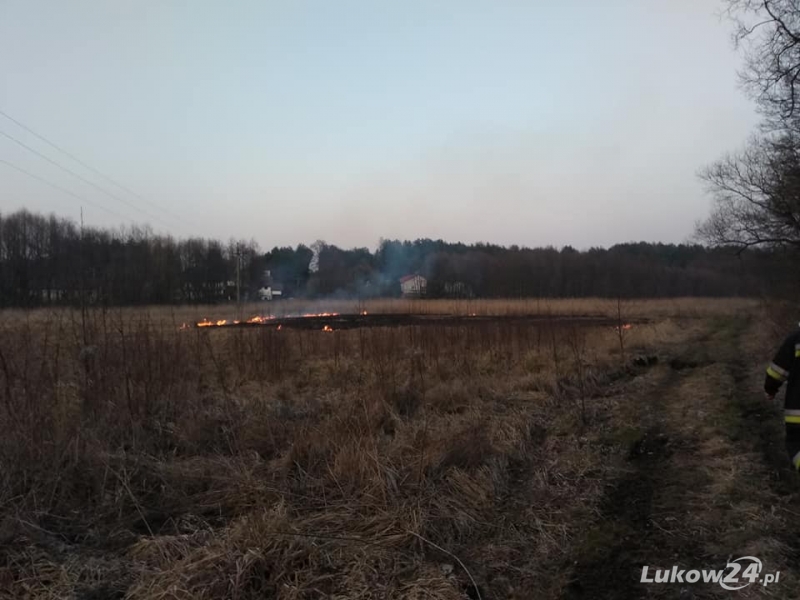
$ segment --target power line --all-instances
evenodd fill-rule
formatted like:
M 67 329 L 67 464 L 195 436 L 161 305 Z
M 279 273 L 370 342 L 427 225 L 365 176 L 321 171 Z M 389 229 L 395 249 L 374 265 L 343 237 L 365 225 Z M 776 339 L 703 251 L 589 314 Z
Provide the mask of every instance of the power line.
M 164 221 L 150 214 L 128 201 L 112 193 L 68 168 L 17 139 L 4 131 L 0 130 L 0 134 L 47 161 L 62 170 L 70 174 L 85 183 L 140 212 L 149 218 L 159 222 L 167 227 L 170 227 Z
M 42 135 L 38 133 L 0 109 L 0 115 L 11 121 L 21 128 L 90 171 L 120 189 L 137 198 L 141 201 L 162 212 L 180 221 L 186 220 L 185 218 L 176 214 L 169 210 L 150 201 L 93 167 L 83 161 L 73 154 L 57 145 Z
M 115 211 L 93 202 L 69 190 L 51 182 L 20 167 L 10 162 L 0 158 L 0 163 L 5 165 L 34 179 L 39 181 L 74 198 L 80 201 L 88 204 L 106 212 L 120 219 L 134 223 L 132 219 L 123 216 Z

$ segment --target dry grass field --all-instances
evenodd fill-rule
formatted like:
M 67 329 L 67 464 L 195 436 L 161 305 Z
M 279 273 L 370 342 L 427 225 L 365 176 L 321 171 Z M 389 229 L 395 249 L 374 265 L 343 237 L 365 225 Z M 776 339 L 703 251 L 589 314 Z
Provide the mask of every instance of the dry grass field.
M 154 317 L 171 322 L 194 322 L 204 319 L 234 319 L 238 316 L 246 318 L 255 315 L 272 315 L 279 316 L 328 313 L 357 314 L 363 312 L 383 314 L 512 316 L 516 315 L 567 316 L 571 315 L 617 317 L 621 311 L 624 318 L 687 318 L 726 314 L 730 315 L 753 308 L 758 302 L 747 299 L 688 298 L 649 300 L 624 300 L 575 298 L 570 299 L 446 300 L 382 299 L 357 301 L 345 301 L 325 300 L 321 301 L 289 300 L 244 304 L 240 311 L 231 306 L 185 306 L 173 308 L 158 308 L 151 313 Z
M 268 327 L 182 328 L 202 319 L 236 319 L 235 307 L 195 307 L 76 311 L 3 312 L 0 349 L 0 598 L 252 599 L 351 598 L 673 598 L 682 586 L 640 584 L 641 567 L 723 568 L 730 555 L 756 555 L 782 578 L 773 587 L 749 586 L 740 597 L 790 598 L 800 583 L 792 568 L 800 532 L 797 483 L 784 464 L 779 411 L 759 403 L 763 365 L 784 330 L 763 327 L 766 308 L 750 300 L 683 299 L 625 302 L 597 300 L 521 301 L 386 301 L 314 304 L 291 301 L 245 306 L 241 313 L 287 315 L 326 312 L 542 316 L 530 321 L 481 320 L 327 331 Z M 563 315 L 607 316 L 630 328 L 558 320 Z M 684 598 L 728 597 L 720 586 L 696 584 Z
M 147 320 L 152 323 L 166 326 L 195 323 L 204 319 L 219 320 L 245 319 L 258 315 L 282 316 L 326 313 L 357 314 L 364 312 L 380 314 L 522 316 L 534 315 L 555 317 L 572 315 L 618 317 L 621 311 L 624 318 L 699 318 L 711 316 L 732 315 L 752 310 L 760 304 L 757 300 L 732 298 L 725 299 L 693 297 L 649 300 L 623 300 L 592 298 L 553 299 L 451 300 L 380 299 L 368 300 L 303 300 L 289 299 L 272 302 L 243 303 L 239 309 L 235 304 L 219 305 L 187 305 L 181 306 L 114 309 L 114 314 L 129 319 Z M 5 321 L 41 321 L 51 319 L 52 310 L 10 310 L 4 311 Z

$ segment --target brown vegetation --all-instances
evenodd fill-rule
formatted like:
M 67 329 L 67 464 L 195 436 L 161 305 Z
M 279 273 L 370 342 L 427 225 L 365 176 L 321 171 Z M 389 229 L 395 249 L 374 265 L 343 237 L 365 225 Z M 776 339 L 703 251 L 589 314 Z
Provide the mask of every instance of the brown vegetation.
M 78 312 L 5 313 L 0 348 L 0 481 L 0 587 L 9 597 L 250 598 L 529 598 L 533 588 L 548 598 L 572 591 L 575 560 L 599 551 L 585 537 L 644 430 L 624 388 L 649 372 L 622 360 L 619 333 L 614 327 L 565 327 L 548 321 L 520 325 L 482 320 L 472 325 L 358 329 L 332 332 L 262 329 L 180 330 L 162 310 L 90 312 L 84 324 Z M 626 331 L 623 351 L 631 356 L 657 352 L 661 357 L 707 331 L 708 320 L 683 317 L 739 313 L 754 306 L 740 301 L 689 304 L 631 303 L 622 310 L 659 319 Z M 525 309 L 521 303 L 472 303 L 468 306 L 413 303 L 418 312 L 457 310 L 503 314 Z M 551 313 L 616 314 L 617 303 L 548 302 Z M 367 310 L 397 310 L 408 304 L 382 303 Z M 655 372 L 669 373 L 662 360 Z
M 514 316 L 585 316 L 632 319 L 696 318 L 744 313 L 761 306 L 760 300 L 745 298 L 704 298 L 689 297 L 652 300 L 644 299 L 570 298 L 559 299 L 445 300 L 393 299 L 353 300 L 283 300 L 272 302 L 244 303 L 238 309 L 234 304 L 166 306 L 143 308 L 114 308 L 112 314 L 135 320 L 144 319 L 159 326 L 179 326 L 183 323 L 192 324 L 205 319 L 226 319 L 230 321 L 260 315 L 283 316 L 326 313 L 359 314 L 365 311 L 371 314 Z M 55 312 L 48 309 L 24 310 L 11 309 L 3 311 L 6 321 L 47 321 L 55 314 L 64 315 L 63 311 L 57 308 Z

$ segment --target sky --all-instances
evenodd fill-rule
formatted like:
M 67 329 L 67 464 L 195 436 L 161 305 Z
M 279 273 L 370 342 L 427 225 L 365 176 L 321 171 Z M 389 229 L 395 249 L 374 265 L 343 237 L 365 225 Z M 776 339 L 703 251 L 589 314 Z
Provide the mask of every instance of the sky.
M 0 111 L 79 159 L 80 164 L 0 114 L 0 213 L 21 208 L 78 219 L 82 206 L 86 224 L 108 227 L 148 222 L 156 233 L 258 241 L 262 249 L 323 240 L 344 247 L 375 247 L 381 238 L 430 238 L 469 242 L 586 248 L 630 241 L 686 242 L 711 206 L 697 171 L 727 152 L 741 147 L 758 122 L 755 108 L 742 91 L 737 74 L 742 65 L 719 0 L 564 0 L 559 2 L 494 0 L 319 1 L 95 0 L 0 0 Z

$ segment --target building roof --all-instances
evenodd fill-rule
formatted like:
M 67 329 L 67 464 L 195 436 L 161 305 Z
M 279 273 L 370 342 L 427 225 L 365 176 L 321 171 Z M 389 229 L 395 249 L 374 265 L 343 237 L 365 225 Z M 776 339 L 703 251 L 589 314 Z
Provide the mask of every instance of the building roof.
M 402 283 L 412 280 L 418 277 L 424 280 L 424 277 L 421 276 L 417 274 L 413 275 L 407 275 L 400 278 L 399 281 Z

